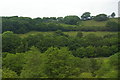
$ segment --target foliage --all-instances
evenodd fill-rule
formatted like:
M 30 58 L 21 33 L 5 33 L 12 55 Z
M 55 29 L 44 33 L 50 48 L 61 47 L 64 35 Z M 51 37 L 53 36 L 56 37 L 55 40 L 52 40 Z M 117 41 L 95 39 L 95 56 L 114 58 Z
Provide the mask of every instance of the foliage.
M 2 72 L 2 78 L 18 78 L 18 75 L 16 74 L 17 73 L 7 68 L 4 68 Z
M 47 76 L 43 73 L 44 68 L 44 64 L 46 59 L 45 55 L 44 57 L 43 54 L 40 53 L 38 49 L 33 46 L 30 51 L 26 52 L 25 61 L 26 59 L 26 61 L 21 72 L 20 77 L 23 78 L 34 78 L 32 77 L 36 78 L 45 77 Z
M 23 65 L 25 61 L 24 58 L 24 54 L 20 53 L 14 54 L 9 54 L 11 53 L 7 54 L 8 55 L 4 58 L 3 59 L 3 63 L 4 61 L 3 65 L 2 63 L 3 67 L 8 68 L 13 71 L 17 73 L 19 75 L 21 72 Z
M 89 20 L 87 19 L 91 19 L 94 17 L 91 17 L 89 12 L 87 12 L 83 14 L 81 18 L 87 20 L 82 22 L 78 16 L 73 16 L 57 17 L 59 18 L 54 17 L 50 17 L 36 18 L 32 19 L 28 17 L 20 17 L 16 16 L 8 17 L 3 17 L 3 31 L 2 36 L 3 40 L 3 67 L 3 78 L 115 78 L 119 77 L 117 72 L 120 65 L 118 65 L 119 50 L 118 49 L 119 44 L 117 43 L 119 42 L 117 32 L 117 25 L 119 26 L 119 24 L 115 18 L 113 19 L 109 19 L 109 21 L 106 21 L 107 19 L 107 15 L 103 14 L 98 15 L 93 19 L 97 19 L 97 21 Z M 116 31 L 116 32 L 81 32 L 83 31 Z M 46 32 L 37 32 L 36 34 L 36 31 L 48 31 Z M 72 32 L 62 32 L 64 31 L 74 31 Z M 25 33 L 28 32 L 30 33 L 24 34 L 20 34 L 21 33 Z M 103 21 L 105 22 L 96 22 L 98 21 Z M 34 32 L 29 32 L 29 31 L 33 31 L 34 29 Z M 53 32 L 47 32 L 49 31 L 55 31 Z M 19 34 L 15 34 L 15 33 L 19 33 Z M 1 68 L 0 71 L 2 71 Z
M 111 66 L 114 66 L 116 69 L 117 71 L 119 67 L 120 66 L 119 61 L 120 52 L 119 52 L 111 56 L 110 57 L 110 61 L 109 61 Z
M 96 21 L 104 21 L 108 20 L 108 18 L 106 14 L 100 14 L 94 17 L 95 22 Z
M 17 48 L 21 45 L 21 38 L 12 32 L 11 31 L 7 31 L 3 33 L 2 36 L 2 44 L 4 44 L 2 47 L 3 52 L 7 52 L 16 53 L 17 52 Z
M 44 54 L 41 54 L 37 49 L 36 51 L 36 47 L 35 49 L 33 46 L 31 50 L 27 52 L 26 57 L 26 62 L 21 73 L 21 78 L 44 78 L 42 77 L 47 78 L 47 77 L 52 78 L 64 78 L 76 76 L 80 74 L 80 71 L 78 67 L 77 66 L 78 63 L 77 63 L 79 59 L 78 59 L 71 55 L 70 51 L 67 50 L 69 49 L 63 48 L 60 49 L 56 48 L 52 48 L 52 47 L 47 50 Z M 74 61 L 77 61 L 75 64 Z
M 3 66 L 3 78 L 38 78 L 117 78 L 117 69 L 116 58 L 119 53 L 116 54 L 108 58 L 82 58 L 74 57 L 70 51 L 69 52 L 68 48 L 64 47 L 59 48 L 55 47 L 55 48 L 53 47 L 49 48 L 46 52 L 42 53 L 35 47 L 33 46 L 29 51 L 24 54 L 26 55 L 20 56 L 25 58 L 24 61 L 25 62 L 21 62 L 20 60 L 23 60 L 23 59 L 19 58 L 21 59 L 19 60 L 20 62 L 14 60 L 12 59 L 15 57 L 9 57 L 10 54 L 9 54 L 5 57 L 6 59 L 9 58 L 9 63 L 9 68 L 5 68 L 8 66 Z M 16 73 L 15 72 L 18 72 L 21 65 L 23 65 L 21 70 L 20 75 Z M 17 70 L 14 72 L 14 71 L 10 70 L 12 69 L 12 67 Z M 12 54 L 12 55 L 16 56 L 19 54 Z M 8 62 L 5 62 L 4 60 L 4 64 L 8 64 Z M 14 64 L 12 64 L 12 62 L 16 63 Z M 115 62 L 115 64 L 111 64 L 114 62 Z M 14 65 L 18 65 L 19 66 L 14 66 Z M 10 61 L 11 60 L 13 60 L 14 61 Z M 25 63 L 24 64 L 20 64 L 23 63 Z M 10 67 L 11 69 L 9 69 Z
M 104 21 L 102 22 L 94 21 L 92 16 L 90 16 L 90 12 L 87 12 L 83 13 L 83 14 L 81 18 L 82 18 L 81 20 L 78 16 L 74 15 L 66 16 L 64 18 L 62 17 L 57 17 L 59 18 L 53 17 L 33 18 L 34 19 L 27 17 L 20 17 L 16 16 L 8 17 L 2 17 L 3 26 L 2 30 L 3 28 L 2 32 L 9 31 L 11 31 L 15 33 L 20 34 L 26 33 L 32 31 L 54 31 L 58 30 L 67 31 L 80 31 L 78 30 L 87 31 L 109 31 L 106 27 L 105 29 L 106 21 L 107 20 L 104 20 L 106 16 L 104 15 L 106 14 L 100 14 L 94 18 L 97 19 Z M 110 18 L 109 21 L 117 21 L 117 18 Z M 86 20 L 87 21 L 82 21 L 82 19 Z
M 8 52 L 14 53 L 18 52 L 16 53 L 24 52 L 28 51 L 33 46 L 37 47 L 41 52 L 45 52 L 48 48 L 53 46 L 54 47 L 65 47 L 67 46 L 74 56 L 81 57 L 98 57 L 100 56 L 107 57 L 114 54 L 114 53 L 118 52 L 117 47 L 118 43 L 117 34 L 113 34 L 115 35 L 109 33 L 105 34 L 95 34 L 98 32 L 94 33 L 84 33 L 84 35 L 83 36 L 83 32 L 79 32 L 74 35 L 76 36 L 68 36 L 68 34 L 62 32 L 62 31 L 59 30 L 54 32 L 49 33 L 51 34 L 45 33 L 46 34 L 39 33 L 35 34 L 31 34 L 25 37 L 21 38 L 20 37 L 17 43 L 15 43 L 16 41 L 14 42 L 10 37 L 9 39 L 11 39 L 12 41 L 14 43 L 10 43 L 8 40 L 8 39 L 4 40 L 5 43 L 2 45 L 7 47 L 3 47 L 3 52 Z M 9 50 L 4 50 L 8 47 L 9 49 L 10 47 L 7 46 L 10 45 L 15 46 L 12 44 L 17 44 L 20 43 L 18 47 L 17 48 L 11 47 L 12 48 Z M 17 35 L 12 33 L 12 35 L 16 35 L 18 37 Z M 4 53 L 5 55 L 3 55 L 4 57 L 7 55 Z M 13 37 L 14 40 L 15 40 L 14 38 L 16 37 Z M 19 43 L 20 38 L 21 40 Z M 10 50 L 11 50 L 13 51 L 11 52 Z M 69 31 L 68 33 L 70 33 Z M 9 36 L 10 36 L 9 34 L 8 38 Z M 5 44 L 6 43 L 8 44 Z
M 85 73 L 81 73 L 80 78 L 93 78 L 92 75 L 92 73 L 83 72 Z
M 77 16 L 65 16 L 64 18 L 64 22 L 67 24 L 76 25 L 79 20 L 80 22 L 80 18 Z
M 81 17 L 83 21 L 84 20 L 90 20 L 91 18 L 90 14 L 92 14 L 90 12 L 87 12 L 83 13 Z
M 118 70 L 117 70 L 118 68 L 117 67 L 118 67 L 118 63 L 117 62 L 119 61 L 116 61 L 116 60 L 118 60 L 117 56 L 119 53 L 116 53 L 116 54 L 110 57 L 109 57 L 109 59 L 106 60 L 106 59 L 103 62 L 100 69 L 96 71 L 97 76 L 96 76 L 97 78 L 118 78 Z M 113 64 L 114 62 L 116 65 Z M 112 64 L 110 63 L 113 62 Z M 115 62 L 112 61 L 115 61 Z M 117 64 L 116 63 L 117 63 Z M 113 64 L 113 65 L 112 64 Z M 114 66 L 113 66 L 114 65 Z M 104 73 L 104 74 L 103 74 Z
M 76 36 L 79 37 L 83 37 L 83 33 L 79 31 Z
M 114 18 L 116 14 L 113 12 L 111 15 L 112 18 Z

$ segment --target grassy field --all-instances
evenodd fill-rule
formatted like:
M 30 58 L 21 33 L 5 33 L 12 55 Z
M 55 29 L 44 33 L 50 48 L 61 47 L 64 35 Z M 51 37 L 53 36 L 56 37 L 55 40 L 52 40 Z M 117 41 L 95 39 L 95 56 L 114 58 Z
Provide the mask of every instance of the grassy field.
M 85 36 L 89 34 L 96 34 L 98 36 L 103 36 L 109 34 L 117 34 L 117 32 L 103 32 L 97 31 L 99 32 L 82 32 L 83 34 L 83 36 Z M 64 32 L 64 33 L 69 35 L 70 36 L 76 36 L 77 32 L 78 31 L 74 31 L 70 32 Z
M 101 26 L 99 27 L 105 26 L 108 21 L 111 21 L 118 22 L 118 19 L 114 18 L 115 19 L 110 19 L 107 21 L 102 21 L 100 22 L 92 20 L 84 21 L 83 20 L 80 24 L 83 26 Z
M 34 35 L 38 34 L 49 35 L 53 34 L 55 32 L 43 32 L 31 31 L 33 32 L 29 32 L 25 34 L 19 34 L 20 37 L 27 37 L 29 35 Z M 92 33 L 92 34 L 96 34 L 98 36 L 103 36 L 109 34 L 117 34 L 117 32 L 101 32 L 97 31 L 99 32 L 82 32 L 83 34 L 83 36 L 85 36 Z M 78 31 L 71 31 L 69 32 L 63 32 L 66 34 L 70 36 L 74 36 L 72 37 L 76 36 L 76 35 Z

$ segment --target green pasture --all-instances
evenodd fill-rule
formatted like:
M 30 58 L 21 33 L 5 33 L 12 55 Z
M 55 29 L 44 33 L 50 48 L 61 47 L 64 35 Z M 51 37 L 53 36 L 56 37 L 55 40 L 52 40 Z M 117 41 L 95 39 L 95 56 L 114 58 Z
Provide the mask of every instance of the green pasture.
M 80 22 L 80 25 L 83 26 L 89 26 L 87 27 L 92 26 L 98 26 L 102 27 L 105 26 L 108 21 L 111 21 L 118 22 L 118 19 L 115 18 L 113 19 L 113 18 L 106 21 L 98 21 L 92 20 L 84 21 Z
M 51 31 L 53 32 L 43 32 L 31 31 L 33 32 L 29 32 L 25 34 L 19 34 L 20 37 L 28 37 L 26 36 L 30 35 L 42 34 L 45 35 L 51 35 L 55 32 Z M 97 31 L 99 32 L 82 32 L 83 34 L 83 36 L 85 36 L 89 34 L 96 34 L 98 36 L 103 36 L 109 34 L 117 34 L 117 32 L 103 32 Z M 74 36 L 72 37 L 77 36 L 75 35 L 79 32 L 77 31 L 72 31 L 68 32 L 62 32 L 70 36 Z

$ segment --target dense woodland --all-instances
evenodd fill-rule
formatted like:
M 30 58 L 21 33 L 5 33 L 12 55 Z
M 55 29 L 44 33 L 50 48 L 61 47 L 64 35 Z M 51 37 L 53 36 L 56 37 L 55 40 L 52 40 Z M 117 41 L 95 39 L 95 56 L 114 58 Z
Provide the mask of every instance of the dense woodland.
M 101 14 L 94 16 L 90 16 L 90 12 L 86 12 L 80 17 L 76 16 L 76 15 L 61 17 L 48 17 L 38 18 L 20 17 L 16 16 L 8 17 L 3 17 L 3 31 L 2 36 L 3 66 L 3 78 L 118 78 L 118 69 L 120 65 L 118 65 L 118 55 L 120 55 L 120 53 L 118 47 L 120 42 L 119 37 L 119 31 L 120 23 L 118 23 L 118 18 L 114 18 L 116 13 L 112 13 L 109 17 L 105 14 Z M 92 31 L 96 32 L 100 31 L 102 36 L 98 36 L 98 35 L 92 33 L 85 35 L 84 36 L 84 32 L 89 32 Z M 28 36 L 27 33 L 31 31 L 35 31 L 42 32 L 35 34 L 29 34 Z M 76 32 L 76 35 L 72 36 L 68 35 L 71 31 Z M 109 34 L 103 35 L 102 34 L 103 30 L 105 32 L 109 32 Z M 21 37 L 20 35 L 27 35 L 25 37 Z M 89 21 L 94 23 L 92 24 L 90 23 L 89 22 Z M 68 34 L 64 33 L 68 31 Z M 87 27 L 86 24 L 89 23 Z M 46 32 L 46 34 L 43 33 Z M 49 33 L 52 32 L 52 34 Z

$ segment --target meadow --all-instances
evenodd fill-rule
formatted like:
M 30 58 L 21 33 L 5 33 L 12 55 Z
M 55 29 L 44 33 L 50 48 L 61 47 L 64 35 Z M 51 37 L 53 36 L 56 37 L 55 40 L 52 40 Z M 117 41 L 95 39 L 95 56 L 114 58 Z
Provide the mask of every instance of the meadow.
M 110 34 L 118 34 L 118 32 L 112 32 L 104 31 L 100 31 L 92 32 L 94 31 L 89 32 L 85 32 L 81 31 L 83 34 L 83 36 L 85 36 L 89 34 L 95 34 L 95 35 L 103 37 L 104 36 Z M 23 37 L 27 37 L 29 35 L 44 34 L 42 35 L 51 35 L 55 32 L 54 31 L 46 32 L 33 31 L 23 34 L 18 34 L 19 36 L 25 38 Z M 76 36 L 79 31 L 70 31 L 68 32 L 62 32 L 65 33 L 67 35 L 74 37 Z
M 111 21 L 116 22 L 118 23 L 118 19 L 116 18 L 113 19 L 113 18 L 110 19 L 106 21 L 103 21 L 99 22 L 94 20 L 82 21 L 81 24 L 83 26 L 89 26 L 87 27 L 96 26 L 102 27 L 106 26 L 107 22 Z

